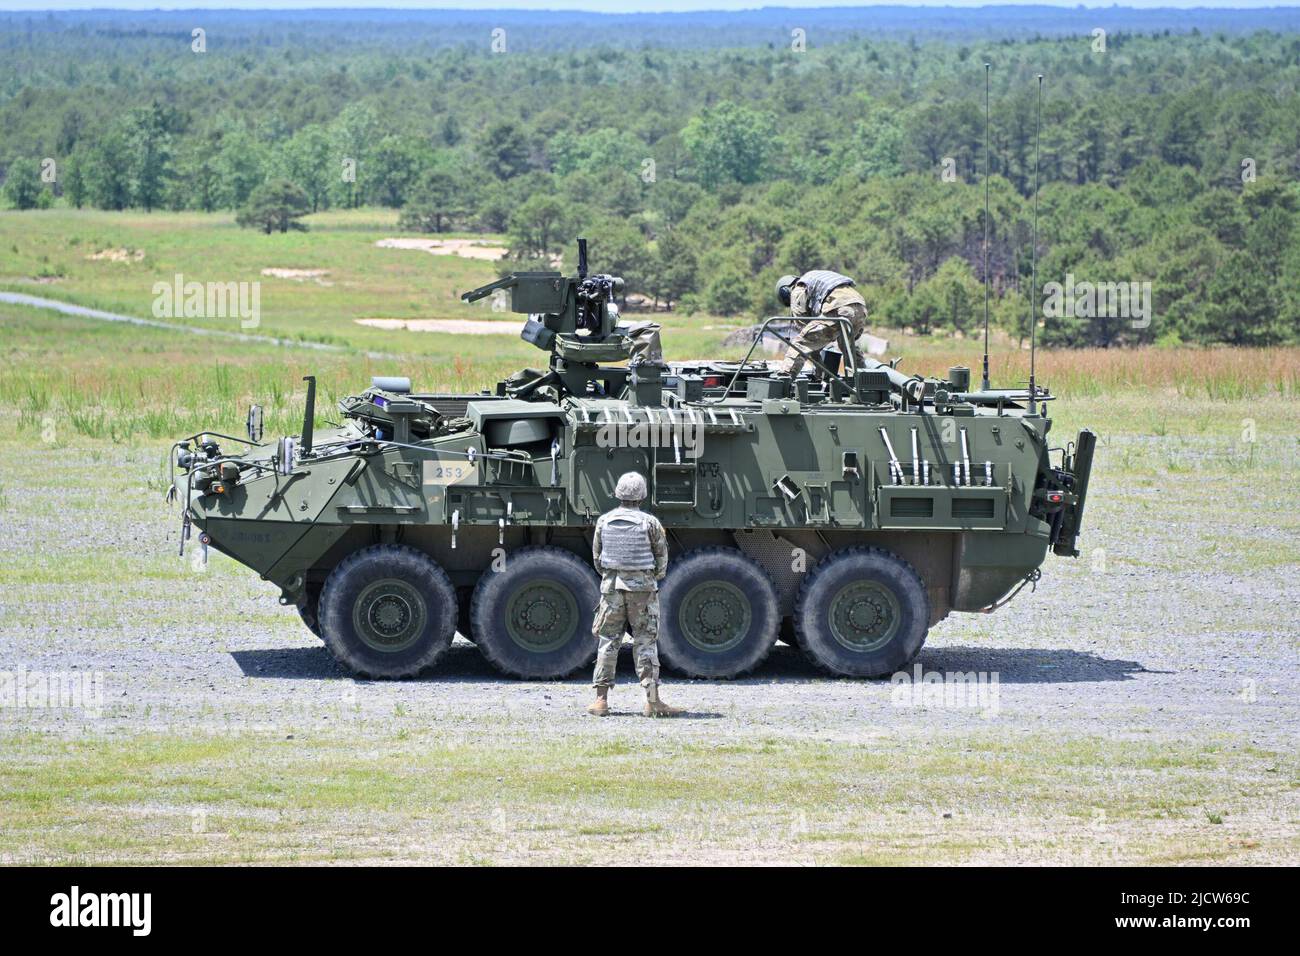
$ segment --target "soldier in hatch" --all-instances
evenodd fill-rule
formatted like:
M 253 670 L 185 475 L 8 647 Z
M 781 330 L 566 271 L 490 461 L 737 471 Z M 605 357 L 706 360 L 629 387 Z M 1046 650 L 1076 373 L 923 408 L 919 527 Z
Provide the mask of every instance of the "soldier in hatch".
M 855 366 L 859 368 L 864 360 L 856 341 L 865 331 L 867 312 L 865 300 L 854 288 L 854 280 L 848 276 L 825 270 L 813 270 L 800 276 L 786 275 L 777 282 L 776 291 L 782 304 L 790 307 L 793 317 L 815 319 L 801 324 L 801 329 L 793 343 L 814 354 L 837 341 L 841 323 L 820 319 L 848 319 L 851 324 L 849 335 Z M 807 357 L 792 346 L 778 368 L 778 373 L 794 377 L 798 375 Z
M 661 701 L 658 692 L 660 668 L 656 643 L 659 623 L 658 582 L 664 578 L 669 561 L 665 531 L 657 518 L 639 507 L 648 494 L 644 477 L 631 471 L 619 477 L 614 493 L 620 505 L 600 517 L 596 525 L 593 542 L 593 562 L 602 576 L 600 600 L 593 624 L 593 632 L 599 643 L 593 682 L 598 697 L 587 709 L 590 714 L 603 717 L 609 713 L 608 693 L 614 682 L 617 659 L 626 626 L 631 628 L 636 670 L 645 691 L 644 715 L 650 717 L 676 716 L 684 712 Z

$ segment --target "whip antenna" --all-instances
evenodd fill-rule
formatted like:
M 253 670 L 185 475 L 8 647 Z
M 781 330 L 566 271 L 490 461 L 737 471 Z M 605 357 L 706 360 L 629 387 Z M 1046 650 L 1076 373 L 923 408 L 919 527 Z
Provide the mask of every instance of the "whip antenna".
M 989 254 L 989 183 L 990 163 L 989 140 L 990 113 L 989 106 L 989 91 L 991 64 L 986 63 L 986 97 L 984 171 L 985 201 L 983 263 L 984 301 L 984 336 L 982 390 L 990 390 L 989 361 L 989 299 L 990 295 Z
M 1036 274 L 1036 255 L 1038 240 L 1038 200 L 1039 190 L 1041 122 L 1043 74 L 1037 74 L 1038 91 L 1035 142 L 1034 212 L 1033 221 L 1033 235 L 1031 253 L 1031 281 L 1030 304 L 1031 332 L 1031 364 L 1029 378 L 1030 412 L 1037 398 L 1035 373 L 1036 369 L 1036 331 L 1038 312 L 1036 301 L 1038 290 Z

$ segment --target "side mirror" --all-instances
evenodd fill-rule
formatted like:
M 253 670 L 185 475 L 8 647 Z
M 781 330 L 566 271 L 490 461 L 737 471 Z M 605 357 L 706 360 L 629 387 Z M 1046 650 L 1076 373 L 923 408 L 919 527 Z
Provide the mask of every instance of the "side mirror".
M 263 410 L 262 406 L 254 404 L 249 408 L 246 425 L 248 438 L 252 442 L 256 444 L 260 443 L 263 435 Z

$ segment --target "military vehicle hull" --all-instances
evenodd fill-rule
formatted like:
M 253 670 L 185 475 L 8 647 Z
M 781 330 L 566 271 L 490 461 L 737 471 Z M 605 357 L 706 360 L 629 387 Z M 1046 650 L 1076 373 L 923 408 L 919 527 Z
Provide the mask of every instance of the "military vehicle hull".
M 591 531 L 599 515 L 614 506 L 613 487 L 622 473 L 636 470 L 647 477 L 650 509 L 668 531 L 672 561 L 661 591 L 661 655 L 669 668 L 691 676 L 731 678 L 758 667 L 779 637 L 797 645 L 818 665 L 837 675 L 880 676 L 895 672 L 917 654 L 929 628 L 952 612 L 988 611 L 1037 575 L 1049 550 L 1072 555 L 1081 520 L 1093 439 L 1084 431 L 1056 468 L 1047 452 L 1050 423 L 1034 401 L 961 392 L 964 382 L 909 381 L 883 366 L 845 382 L 781 382 L 761 364 L 678 363 L 642 377 L 603 368 L 597 394 L 499 387 L 496 395 L 433 395 L 373 388 L 341 404 L 347 427 L 310 436 L 310 449 L 258 446 L 240 455 L 193 455 L 174 477 L 187 519 L 209 545 L 271 581 L 348 668 L 373 677 L 407 677 L 434 665 L 458 628 L 503 672 L 522 678 L 556 678 L 590 665 L 596 649 L 590 631 L 598 584 L 591 557 Z

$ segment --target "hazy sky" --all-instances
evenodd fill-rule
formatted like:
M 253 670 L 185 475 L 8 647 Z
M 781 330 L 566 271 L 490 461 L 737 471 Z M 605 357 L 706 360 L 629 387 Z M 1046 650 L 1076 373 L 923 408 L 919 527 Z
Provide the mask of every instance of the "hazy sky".
M 867 7 L 877 5 L 912 5 L 976 7 L 986 5 L 985 0 L 922 0 L 918 3 L 875 3 L 858 0 L 787 0 L 783 2 L 763 2 L 759 0 L 486 0 L 385 0 L 368 3 L 360 0 L 273 0 L 269 3 L 243 0 L 228 3 L 170 2 L 163 0 L 108 0 L 46 0 L 37 4 L 30 0 L 0 0 L 0 11 L 32 11 L 88 9 L 93 7 L 136 10 L 205 8 L 212 9 L 284 9 L 339 8 L 469 9 L 586 10 L 614 13 L 650 11 L 742 10 L 763 7 Z M 1294 3 L 1279 3 L 1274 0 L 1129 0 L 1119 6 L 1142 8 L 1175 7 L 1241 8 L 1292 7 Z M 1112 2 L 1066 3 L 1045 3 L 1041 0 L 1001 0 L 997 5 L 1043 5 L 1109 7 Z

